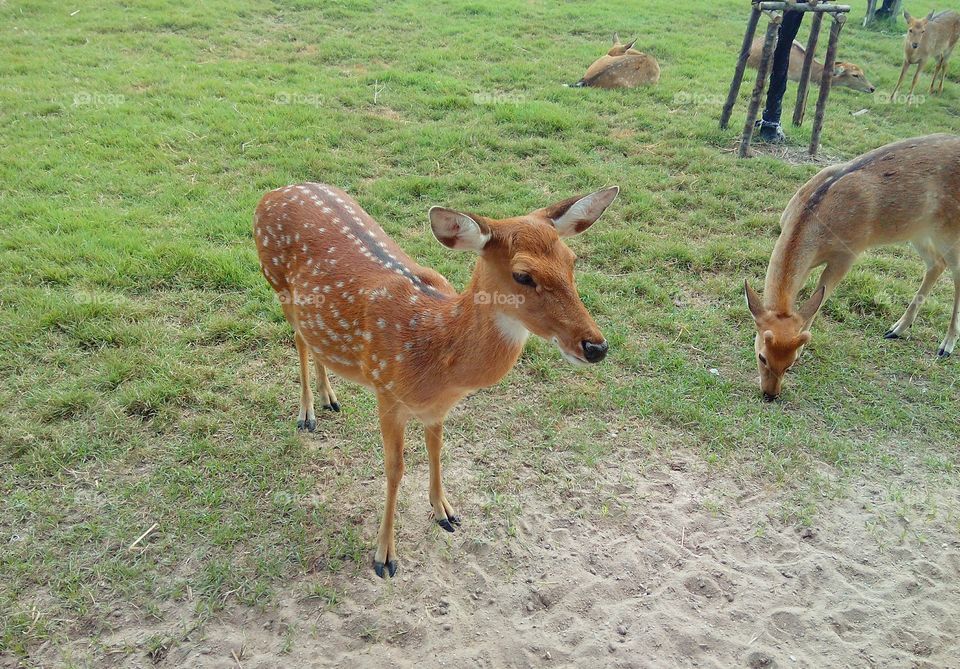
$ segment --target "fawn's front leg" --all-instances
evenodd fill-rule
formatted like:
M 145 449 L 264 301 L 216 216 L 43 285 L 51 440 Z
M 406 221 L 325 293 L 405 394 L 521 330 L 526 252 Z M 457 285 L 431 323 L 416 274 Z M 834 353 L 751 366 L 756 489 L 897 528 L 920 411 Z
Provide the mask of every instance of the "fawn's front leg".
M 443 423 L 438 423 L 426 426 L 426 442 L 429 458 L 430 472 L 429 499 L 434 511 L 435 519 L 442 528 L 449 532 L 455 532 L 455 526 L 460 526 L 460 518 L 456 516 L 452 507 L 446 499 L 441 476 L 441 452 L 443 444 Z
M 378 537 L 378 546 L 375 554 L 374 565 L 376 574 L 383 579 L 385 571 L 391 578 L 397 571 L 394 524 L 398 490 L 404 471 L 403 451 L 404 445 L 404 434 L 407 418 L 400 414 L 396 405 L 390 406 L 385 403 L 390 401 L 380 397 L 380 423 L 384 449 L 384 464 L 387 483 L 386 490 L 386 503 Z

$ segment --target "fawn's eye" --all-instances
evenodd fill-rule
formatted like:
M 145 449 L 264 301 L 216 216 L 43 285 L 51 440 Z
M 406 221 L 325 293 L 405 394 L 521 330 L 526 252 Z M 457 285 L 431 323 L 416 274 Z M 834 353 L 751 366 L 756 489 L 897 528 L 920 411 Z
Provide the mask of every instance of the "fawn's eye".
M 758 354 L 758 358 L 761 364 L 762 364 L 766 366 L 767 364 L 767 359 L 762 354 Z
M 533 279 L 529 274 L 525 273 L 513 273 L 513 277 L 516 282 L 522 285 L 529 286 L 534 286 L 536 285 Z

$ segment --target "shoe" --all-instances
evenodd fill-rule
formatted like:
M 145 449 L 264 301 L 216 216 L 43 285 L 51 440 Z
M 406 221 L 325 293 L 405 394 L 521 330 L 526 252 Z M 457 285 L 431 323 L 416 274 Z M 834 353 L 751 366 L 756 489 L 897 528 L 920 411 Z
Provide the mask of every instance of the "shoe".
M 759 141 L 770 144 L 782 144 L 786 142 L 786 137 L 779 122 L 771 122 L 758 120 L 756 126 L 759 130 Z

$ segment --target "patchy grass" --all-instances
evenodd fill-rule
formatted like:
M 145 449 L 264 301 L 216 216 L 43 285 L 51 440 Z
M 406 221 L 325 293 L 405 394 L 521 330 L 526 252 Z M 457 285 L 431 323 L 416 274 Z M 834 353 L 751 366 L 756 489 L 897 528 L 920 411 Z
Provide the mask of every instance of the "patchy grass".
M 818 167 L 762 157 L 738 162 L 729 151 L 735 133 L 719 131 L 716 121 L 746 17 L 742 3 L 650 1 L 628 11 L 589 3 L 503 2 L 412 2 L 238 3 L 220 0 L 197 5 L 159 1 L 74 7 L 42 2 L 0 4 L 0 221 L 0 529 L 0 652 L 23 657 L 46 639 L 107 631 L 111 610 L 138 619 L 165 617 L 173 605 L 189 607 L 197 624 L 229 602 L 268 604 L 292 574 L 367 565 L 381 500 L 361 488 L 381 473 L 374 400 L 367 392 L 338 383 L 345 413 L 321 421 L 319 440 L 293 434 L 298 379 L 290 333 L 257 266 L 250 231 L 253 206 L 265 190 L 299 180 L 319 180 L 345 187 L 411 254 L 463 285 L 471 272 L 468 259 L 442 250 L 427 232 L 425 211 L 434 203 L 505 217 L 614 182 L 623 193 L 601 224 L 573 243 L 581 259 L 580 291 L 612 344 L 609 362 L 586 371 L 566 368 L 550 345 L 532 341 L 516 371 L 454 419 L 448 437 L 460 466 L 477 468 L 485 516 L 509 529 L 522 511 L 510 471 L 529 465 L 547 490 L 589 485 L 565 471 L 569 460 L 591 466 L 625 449 L 694 449 L 715 465 L 785 486 L 783 518 L 758 520 L 757 533 L 772 522 L 809 523 L 822 505 L 864 476 L 901 471 L 907 451 L 918 479 L 956 488 L 957 363 L 937 363 L 934 352 L 949 318 L 950 288 L 944 279 L 904 343 L 881 340 L 920 282 L 921 265 L 908 248 L 885 249 L 862 260 L 830 301 L 781 405 L 760 405 L 751 348 L 752 324 L 739 296 L 744 276 L 760 283 L 786 200 Z M 823 151 L 846 158 L 900 137 L 959 128 L 960 85 L 953 74 L 942 98 L 907 107 L 845 90 L 833 91 Z M 658 57 L 665 74 L 655 89 L 608 91 L 565 89 L 603 49 L 615 28 Z M 900 35 L 860 29 L 855 16 L 842 35 L 841 56 L 863 66 L 882 94 L 891 91 L 900 67 Z M 957 509 L 892 488 L 905 507 L 957 519 Z M 156 635 L 139 649 L 158 661 L 178 639 Z M 335 607 L 337 591 L 317 584 L 304 595 Z M 841 491 L 816 473 L 824 465 L 839 473 Z M 422 462 L 419 433 L 411 432 L 411 462 Z M 809 141 L 809 125 L 788 132 L 799 146 Z M 128 546 L 156 521 L 160 527 L 131 551 Z M 934 6 L 925 0 L 910 9 L 920 16 Z

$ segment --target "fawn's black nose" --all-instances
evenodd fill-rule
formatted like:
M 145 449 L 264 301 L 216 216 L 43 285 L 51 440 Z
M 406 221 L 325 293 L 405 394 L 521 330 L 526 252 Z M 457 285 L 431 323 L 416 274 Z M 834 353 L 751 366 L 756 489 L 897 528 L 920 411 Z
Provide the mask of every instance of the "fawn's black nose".
M 596 363 L 602 361 L 605 357 L 608 351 L 608 345 L 605 340 L 598 344 L 584 340 L 581 343 L 586 360 L 591 363 Z
M 919 45 L 919 43 L 915 42 L 913 43 L 912 44 L 912 48 L 917 49 Z

